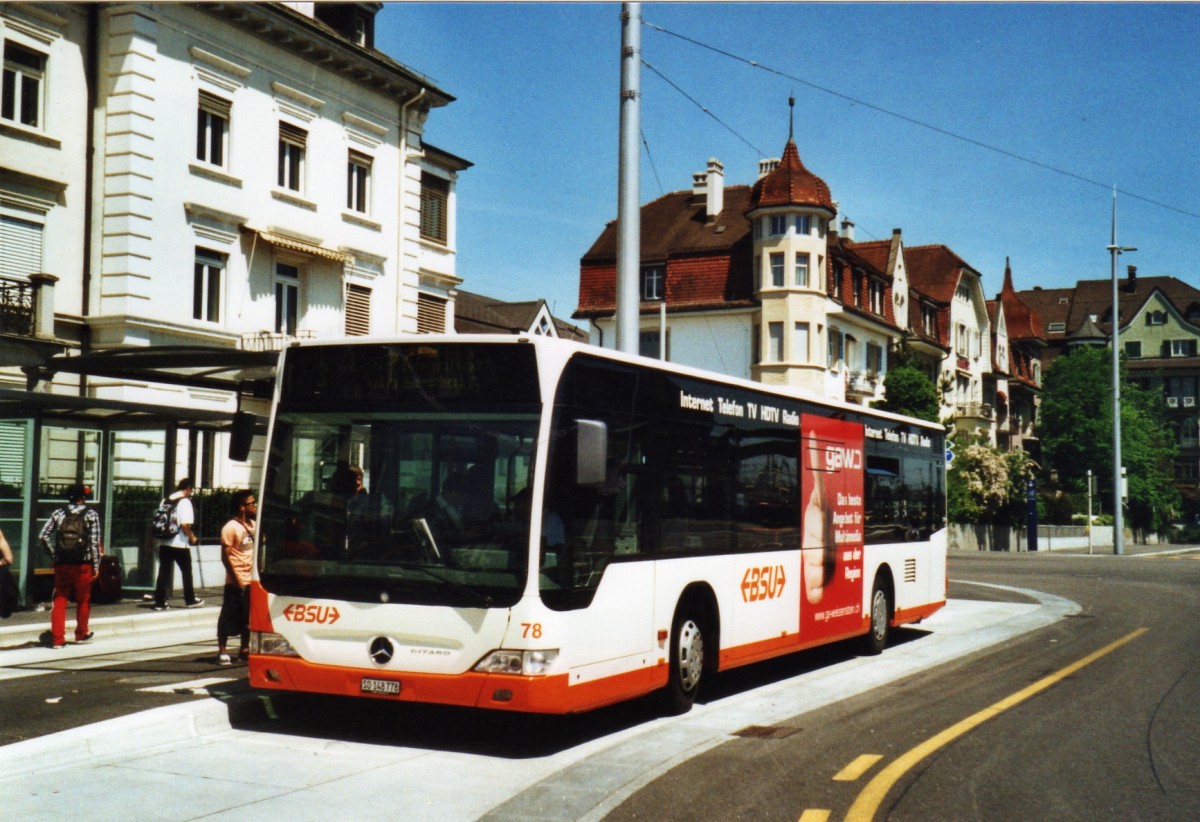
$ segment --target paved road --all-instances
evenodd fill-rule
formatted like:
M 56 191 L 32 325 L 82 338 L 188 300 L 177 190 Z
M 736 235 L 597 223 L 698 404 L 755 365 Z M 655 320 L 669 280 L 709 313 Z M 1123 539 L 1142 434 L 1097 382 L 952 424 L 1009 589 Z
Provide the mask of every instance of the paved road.
M 401 811 L 406 819 L 793 818 L 842 818 L 865 786 L 921 741 L 1106 643 L 1137 615 L 1153 609 L 1152 631 L 1169 634 L 1169 611 L 1180 604 L 1178 577 L 1194 585 L 1200 562 L 1175 559 L 1003 556 L 952 560 L 952 577 L 1011 584 L 1001 588 L 953 583 L 951 604 L 920 627 L 900 631 L 899 642 L 878 658 L 857 658 L 838 646 L 726 674 L 688 716 L 661 719 L 645 700 L 575 718 L 535 719 L 353 700 L 238 694 L 237 682 L 213 686 L 226 701 L 169 693 L 161 697 L 188 701 L 0 748 L 0 786 L 4 818 L 49 818 L 87 810 L 92 819 L 391 818 Z M 1071 684 L 1086 680 L 1093 712 L 1108 679 L 1090 679 L 1108 663 L 1100 661 L 1029 702 L 1040 707 L 1034 724 L 1026 713 L 983 724 L 882 791 L 881 818 L 1007 818 L 1024 794 L 1034 809 L 1057 779 L 1078 776 L 1061 762 L 1030 781 L 1029 763 L 1048 748 L 1035 732 L 1048 728 L 1058 746 L 1068 741 L 1071 762 L 1111 751 L 1141 787 L 1146 765 L 1125 743 L 1114 749 L 1103 734 L 1078 734 Z M 1111 654 L 1109 676 L 1130 677 L 1128 653 L 1159 672 L 1141 698 L 1118 702 L 1131 728 L 1147 729 L 1146 704 L 1156 698 L 1162 704 L 1141 744 L 1162 739 L 1155 762 L 1167 767 L 1165 796 L 1190 784 L 1179 774 L 1174 735 L 1162 735 L 1162 718 L 1182 729 L 1199 730 L 1177 699 L 1199 697 L 1185 671 L 1161 664 L 1151 643 L 1139 638 Z M 1133 582 L 1110 617 L 1113 568 L 1130 568 L 1140 562 L 1148 579 Z M 864 754 L 881 756 L 854 781 L 835 782 L 832 775 Z M 111 664 L 76 673 L 85 676 L 132 676 Z M 199 665 L 204 639 L 185 647 L 184 662 Z M 1069 803 L 1057 808 L 1060 818 L 1116 818 L 1072 813 Z M 160 669 L 164 663 L 127 660 L 122 664 Z M 1046 818 L 1027 809 L 1019 818 Z

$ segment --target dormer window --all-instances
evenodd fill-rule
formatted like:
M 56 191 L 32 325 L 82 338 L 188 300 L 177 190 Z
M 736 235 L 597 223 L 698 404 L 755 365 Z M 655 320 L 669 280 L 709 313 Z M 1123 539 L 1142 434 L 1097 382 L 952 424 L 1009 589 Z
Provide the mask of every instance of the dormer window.
M 642 269 L 641 276 L 641 286 L 642 299 L 646 301 L 655 301 L 663 299 L 663 289 L 664 281 L 663 268 L 659 266 L 649 266 Z
M 872 279 L 869 283 L 870 308 L 872 312 L 880 315 L 884 315 L 885 283 Z

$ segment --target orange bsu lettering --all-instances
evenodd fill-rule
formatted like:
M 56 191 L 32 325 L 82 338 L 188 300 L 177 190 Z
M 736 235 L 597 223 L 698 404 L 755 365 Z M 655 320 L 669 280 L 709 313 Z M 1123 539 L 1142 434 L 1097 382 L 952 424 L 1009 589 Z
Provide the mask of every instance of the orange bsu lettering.
M 283 611 L 284 618 L 290 622 L 323 624 L 336 622 L 339 618 L 340 614 L 336 606 L 310 604 L 306 605 L 298 604 L 290 604 Z
M 784 567 L 780 565 L 774 566 L 752 567 L 746 570 L 741 585 L 741 590 L 743 601 L 752 602 L 776 598 L 782 595 L 786 582 Z

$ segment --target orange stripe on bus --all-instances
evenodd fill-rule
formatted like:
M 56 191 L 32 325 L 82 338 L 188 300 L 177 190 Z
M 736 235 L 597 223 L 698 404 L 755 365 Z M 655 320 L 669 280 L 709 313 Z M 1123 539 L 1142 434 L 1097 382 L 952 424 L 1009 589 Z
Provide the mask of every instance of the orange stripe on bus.
M 536 713 L 569 713 L 589 710 L 650 693 L 667 684 L 666 666 L 654 666 L 570 686 L 568 674 L 543 677 L 519 677 L 472 672 L 456 675 L 421 674 L 314 664 L 298 658 L 251 655 L 248 676 L 253 687 L 291 690 L 347 696 L 363 696 L 395 700 Z M 400 693 L 394 697 L 362 692 L 363 677 L 400 682 Z
M 273 625 L 269 612 L 269 594 L 258 580 L 252 580 L 250 591 L 250 610 L 249 629 L 255 631 L 269 633 L 274 632 Z

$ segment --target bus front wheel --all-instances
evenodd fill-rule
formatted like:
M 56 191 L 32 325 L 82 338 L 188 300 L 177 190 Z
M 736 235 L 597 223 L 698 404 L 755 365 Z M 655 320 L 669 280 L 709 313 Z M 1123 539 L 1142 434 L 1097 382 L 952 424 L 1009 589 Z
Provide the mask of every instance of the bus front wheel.
M 879 655 L 887 645 L 890 629 L 889 623 L 892 609 L 890 590 L 883 581 L 877 580 L 874 586 L 870 602 L 870 623 L 869 630 L 862 643 L 864 652 L 868 655 Z
M 674 714 L 686 713 L 692 707 L 699 689 L 705 663 L 705 653 L 704 636 L 696 614 L 684 606 L 677 611 L 673 625 L 671 641 L 669 680 L 667 688 L 667 709 Z

